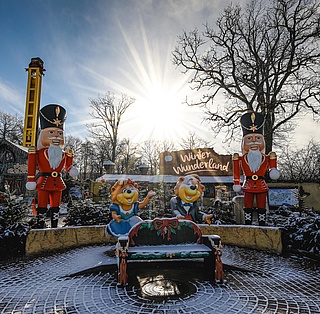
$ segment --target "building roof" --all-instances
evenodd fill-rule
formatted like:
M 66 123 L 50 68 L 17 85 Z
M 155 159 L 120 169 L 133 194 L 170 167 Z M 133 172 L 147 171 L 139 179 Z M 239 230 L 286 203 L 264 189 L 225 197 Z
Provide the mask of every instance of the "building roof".
M 15 143 L 7 139 L 1 139 L 0 142 L 0 144 L 8 144 L 17 148 L 20 150 L 24 151 L 24 152 L 28 153 L 28 148 L 21 145 Z
M 104 174 L 104 175 L 96 179 L 96 182 L 111 182 L 119 180 L 126 180 L 129 178 L 137 182 L 141 182 L 158 183 L 162 182 L 167 183 L 177 183 L 179 176 L 169 175 L 139 175 L 117 174 Z M 202 183 L 226 183 L 233 184 L 233 176 L 200 176 Z

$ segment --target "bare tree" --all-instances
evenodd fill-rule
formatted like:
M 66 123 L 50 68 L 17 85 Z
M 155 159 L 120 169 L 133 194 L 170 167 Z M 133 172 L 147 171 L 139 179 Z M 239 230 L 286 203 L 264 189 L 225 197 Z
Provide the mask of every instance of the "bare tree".
M 74 153 L 74 157 L 73 161 L 76 166 L 81 168 L 82 159 L 82 155 L 81 148 L 83 143 L 81 139 L 77 137 L 70 135 L 66 135 L 65 137 L 64 146 L 66 150 L 69 149 L 71 149 Z
M 120 123 L 123 116 L 126 111 L 135 101 L 135 99 L 130 97 L 125 94 L 121 94 L 120 98 L 116 98 L 114 94 L 109 92 L 104 96 L 100 96 L 96 99 L 91 99 L 90 101 L 91 105 L 90 106 L 93 110 L 91 116 L 96 120 L 91 124 L 87 125 L 87 128 L 90 133 L 92 138 L 107 141 L 109 141 L 111 145 L 111 153 L 110 160 L 115 163 L 116 155 L 116 151 L 119 139 L 118 135 Z
M 23 132 L 23 120 L 16 115 L 13 115 L 0 111 L 0 139 L 4 139 L 9 140 L 17 144 L 22 144 Z
M 110 152 L 112 152 L 112 148 L 111 141 L 107 139 L 103 140 L 104 139 L 96 139 L 95 141 L 91 143 L 91 145 L 92 151 L 91 149 L 92 154 L 90 155 L 88 165 L 90 166 L 89 170 L 91 171 L 91 175 L 90 177 L 91 179 L 95 179 L 98 175 L 100 176 L 102 175 L 104 171 L 103 164 L 104 162 L 111 159 L 111 155 Z
M 83 142 L 81 139 L 72 135 L 66 135 L 65 137 L 64 146 L 67 150 L 68 148 L 72 150 L 75 154 L 80 152 L 81 150 L 81 146 Z
M 74 156 L 75 158 L 79 157 L 80 153 L 81 153 L 81 149 L 83 142 L 81 139 L 72 135 L 66 135 L 65 138 L 64 145 L 65 149 L 70 149 L 74 152 Z
M 160 153 L 162 152 L 175 150 L 175 146 L 173 142 L 167 141 L 148 140 L 143 142 L 140 146 L 140 147 L 139 151 L 142 158 L 142 162 L 147 164 L 149 168 L 148 171 L 151 175 L 155 175 L 159 174 L 160 168 Z
M 230 140 L 235 136 L 239 127 L 239 118 L 242 113 L 248 110 L 261 112 L 265 117 L 264 129 L 266 140 L 266 152 L 271 151 L 274 137 L 291 129 L 300 112 L 311 112 L 315 118 L 319 116 L 320 84 L 320 50 L 319 46 L 320 32 L 320 2 L 316 0 L 253 0 L 242 9 L 239 5 L 231 5 L 227 7 L 217 21 L 217 30 L 211 29 L 207 23 L 202 34 L 196 29 L 190 33 L 184 32 L 179 38 L 179 42 L 173 53 L 173 62 L 177 65 L 182 67 L 184 73 L 192 74 L 190 83 L 192 87 L 202 92 L 202 98 L 190 104 L 203 106 L 208 120 L 213 122 L 212 130 L 218 133 L 223 129 L 227 132 L 226 138 Z M 228 104 L 220 105 L 218 96 L 223 95 Z
M 133 174 L 137 173 L 137 168 L 140 163 L 141 165 L 141 159 L 137 154 L 137 149 L 138 145 L 131 142 L 130 139 L 123 139 L 120 143 L 117 148 L 118 150 L 116 161 L 116 167 L 117 173 L 128 174 Z
M 149 168 L 148 170 L 151 175 L 154 175 L 159 174 L 159 158 L 161 150 L 161 142 L 153 140 L 148 140 L 143 142 L 140 146 L 140 153 L 142 157 L 142 161 L 147 164 Z
M 320 144 L 312 140 L 304 148 L 293 150 L 285 146 L 283 147 L 278 160 L 278 164 L 281 174 L 281 179 L 285 181 L 298 182 L 296 183 L 309 182 L 318 182 L 320 178 Z
M 108 139 L 104 139 L 96 138 L 91 141 L 87 140 L 84 141 L 81 146 L 80 161 L 79 159 L 80 167 L 80 171 L 82 174 L 82 178 L 87 179 L 87 178 L 92 179 L 96 179 L 97 177 L 102 175 L 104 171 L 103 166 L 105 161 L 110 160 L 111 156 L 112 147 L 110 142 Z
M 180 145 L 182 149 L 194 149 L 202 147 L 207 147 L 210 145 L 209 142 L 199 138 L 196 136 L 195 132 L 189 132 L 189 134 L 187 138 L 183 139 L 181 144 Z

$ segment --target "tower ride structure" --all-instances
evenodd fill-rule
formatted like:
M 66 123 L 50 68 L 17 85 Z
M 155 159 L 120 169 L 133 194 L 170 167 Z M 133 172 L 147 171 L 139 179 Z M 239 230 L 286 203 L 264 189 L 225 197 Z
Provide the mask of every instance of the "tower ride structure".
M 42 82 L 42 78 L 45 72 L 44 63 L 39 57 L 35 57 L 37 58 L 32 58 L 28 68 L 25 69 L 28 73 L 27 90 L 26 100 L 25 115 L 24 125 L 23 142 L 23 146 L 31 148 L 35 148 L 37 142 L 38 120 L 38 116 L 40 107 L 40 103 Z

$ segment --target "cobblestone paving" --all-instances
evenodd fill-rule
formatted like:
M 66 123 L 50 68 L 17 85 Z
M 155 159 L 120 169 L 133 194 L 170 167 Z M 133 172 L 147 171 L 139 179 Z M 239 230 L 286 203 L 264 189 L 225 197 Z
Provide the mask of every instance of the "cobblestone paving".
M 176 299 L 161 301 L 143 297 L 138 292 L 135 286 L 124 288 L 117 286 L 114 271 L 115 258 L 104 253 L 113 248 L 100 246 L 76 249 L 59 254 L 0 264 L 0 313 L 66 313 L 70 314 L 79 313 L 121 313 L 126 314 L 135 313 L 161 313 L 165 314 L 178 313 L 276 313 L 320 313 L 320 276 L 319 267 L 304 263 L 297 259 L 287 258 L 263 252 L 232 247 L 228 247 L 224 249 L 223 261 L 225 265 L 227 282 L 221 285 L 212 285 L 207 281 L 195 277 L 187 282 L 193 287 L 192 294 Z M 95 270 L 87 273 L 82 271 L 93 267 Z

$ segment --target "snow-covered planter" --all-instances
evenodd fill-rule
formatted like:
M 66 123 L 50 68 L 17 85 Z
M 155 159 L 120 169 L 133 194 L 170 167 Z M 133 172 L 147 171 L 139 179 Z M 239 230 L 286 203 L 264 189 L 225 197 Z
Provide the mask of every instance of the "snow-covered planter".
M 0 259 L 2 260 L 23 255 L 25 251 L 25 244 L 27 236 L 30 230 L 30 224 L 21 222 L 25 218 L 26 210 L 22 204 L 10 204 L 2 205 L 0 207 Z
M 308 209 L 302 212 L 293 210 L 283 206 L 274 212 L 271 218 L 274 225 L 283 227 L 284 233 L 283 241 L 285 250 L 290 253 L 297 253 L 320 259 L 320 214 L 312 210 Z
M 21 256 L 25 254 L 25 245 L 27 236 L 30 230 L 30 226 L 19 222 L 5 228 L 1 228 L 0 237 L 0 259 L 5 260 L 9 258 Z

